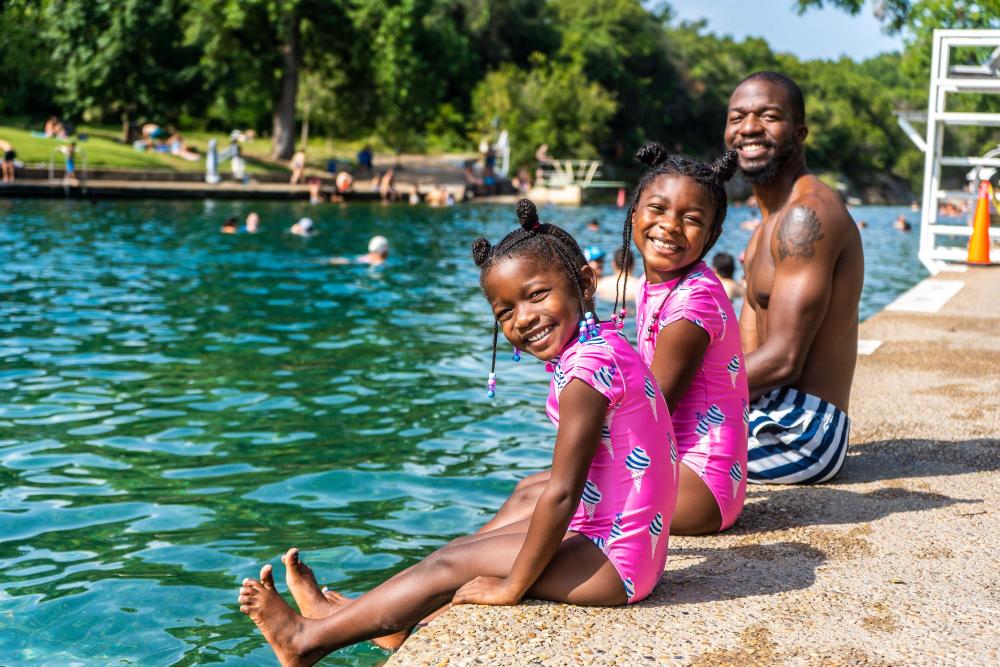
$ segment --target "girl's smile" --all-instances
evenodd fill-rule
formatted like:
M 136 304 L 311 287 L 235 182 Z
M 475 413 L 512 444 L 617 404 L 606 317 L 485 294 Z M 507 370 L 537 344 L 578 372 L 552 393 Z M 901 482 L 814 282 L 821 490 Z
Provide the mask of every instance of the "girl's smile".
M 661 175 L 647 186 L 636 207 L 632 223 L 633 227 L 632 234 L 634 241 L 643 258 L 648 282 L 655 284 L 676 278 L 689 266 L 699 259 L 709 237 L 715 212 L 710 194 L 694 179 L 683 176 Z
M 521 258 L 511 258 L 493 265 L 483 277 L 483 285 L 495 317 L 507 340 L 516 347 L 544 361 L 554 360 L 577 335 L 581 314 L 575 287 L 560 267 L 534 260 Z M 584 265 L 581 270 L 585 298 L 589 299 L 595 287 L 596 277 L 589 266 Z

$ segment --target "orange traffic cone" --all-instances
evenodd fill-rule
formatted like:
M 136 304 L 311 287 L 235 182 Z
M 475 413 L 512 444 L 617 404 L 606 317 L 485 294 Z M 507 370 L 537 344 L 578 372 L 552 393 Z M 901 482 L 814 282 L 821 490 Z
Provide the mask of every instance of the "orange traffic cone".
M 973 230 L 968 247 L 967 264 L 990 264 L 990 241 L 989 235 L 990 219 L 990 208 L 989 204 L 990 184 L 986 180 L 980 182 L 977 205 L 974 217 Z

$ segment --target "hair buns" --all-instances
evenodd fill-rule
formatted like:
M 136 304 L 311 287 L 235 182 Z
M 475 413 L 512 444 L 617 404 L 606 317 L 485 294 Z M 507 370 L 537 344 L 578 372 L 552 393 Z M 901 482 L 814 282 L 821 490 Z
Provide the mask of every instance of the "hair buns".
M 485 238 L 480 238 L 472 243 L 472 253 L 474 261 L 478 267 L 482 267 L 487 261 L 493 249 L 489 241 Z
M 649 142 L 640 148 L 635 155 L 636 160 L 650 167 L 655 167 L 663 163 L 668 158 L 669 153 L 663 145 L 657 142 Z
M 730 180 L 736 171 L 738 164 L 738 156 L 736 151 L 728 151 L 711 164 L 711 169 L 717 176 L 722 183 L 726 182 Z
M 516 209 L 516 213 L 522 228 L 527 231 L 531 231 L 538 227 L 540 223 L 536 206 L 530 199 L 522 198 L 517 202 Z

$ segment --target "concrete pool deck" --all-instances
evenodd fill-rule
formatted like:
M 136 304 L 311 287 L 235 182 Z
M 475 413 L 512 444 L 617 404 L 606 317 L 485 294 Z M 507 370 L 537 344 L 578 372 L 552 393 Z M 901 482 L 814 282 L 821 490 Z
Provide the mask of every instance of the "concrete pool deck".
M 487 665 L 790 664 L 827 665 L 1000 664 L 1000 323 L 1000 270 L 970 268 L 967 272 L 942 274 L 922 284 L 951 279 L 965 284 L 934 313 L 887 309 L 861 324 L 860 338 L 880 342 L 871 354 L 859 356 L 851 402 L 852 444 L 845 467 L 833 483 L 809 487 L 750 487 L 744 513 L 734 528 L 720 536 L 671 539 L 669 561 L 661 583 L 647 600 L 625 609 L 584 608 L 533 602 L 515 607 L 455 607 L 413 636 L 388 665 Z

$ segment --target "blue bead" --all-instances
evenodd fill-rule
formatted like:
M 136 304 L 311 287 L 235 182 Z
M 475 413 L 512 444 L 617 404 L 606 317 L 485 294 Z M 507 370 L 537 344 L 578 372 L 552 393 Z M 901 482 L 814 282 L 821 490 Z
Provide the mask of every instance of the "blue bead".
M 491 399 L 495 397 L 495 392 L 491 390 L 487 392 L 487 397 Z

